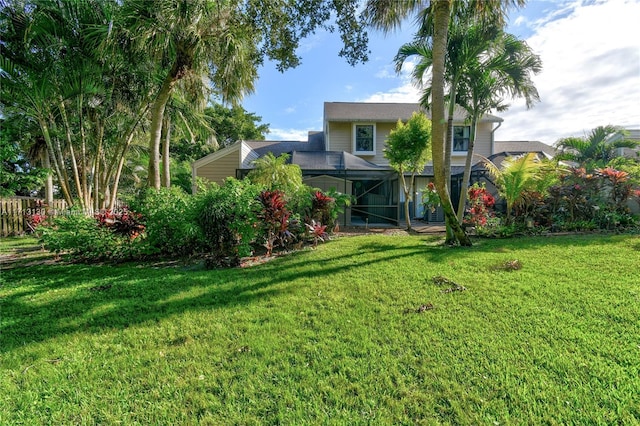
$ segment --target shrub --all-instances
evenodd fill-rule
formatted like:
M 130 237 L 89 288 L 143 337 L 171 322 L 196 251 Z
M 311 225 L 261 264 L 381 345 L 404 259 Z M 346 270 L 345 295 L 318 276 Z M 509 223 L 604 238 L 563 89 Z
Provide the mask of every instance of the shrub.
M 222 264 L 230 266 L 239 265 L 240 257 L 251 255 L 251 243 L 255 241 L 258 234 L 258 213 L 260 209 L 260 204 L 257 200 L 261 188 L 247 180 L 240 181 L 229 177 L 222 186 L 215 184 L 209 187 L 202 195 L 197 198 L 195 210 L 195 221 L 202 234 L 204 248 L 217 259 L 228 258 Z
M 50 226 L 43 226 L 39 228 L 41 235 L 41 242 L 45 248 L 57 254 L 66 253 L 71 255 L 77 260 L 120 260 L 131 259 L 139 254 L 142 246 L 139 239 L 133 239 L 117 235 L 108 227 L 100 225 L 96 219 L 85 215 L 78 211 L 73 210 L 52 219 Z
M 146 229 L 146 242 L 149 254 L 172 255 L 189 255 L 198 249 L 199 236 L 198 229 L 194 224 L 193 197 L 177 187 L 170 188 L 149 189 L 138 199 L 132 203 L 132 209 L 144 217 Z
M 495 198 L 486 190 L 485 185 L 479 185 L 478 183 L 474 183 L 468 190 L 468 201 L 470 206 L 464 219 L 464 222 L 469 225 L 477 227 L 487 226 L 487 220 L 494 216 L 493 207 L 495 204 Z

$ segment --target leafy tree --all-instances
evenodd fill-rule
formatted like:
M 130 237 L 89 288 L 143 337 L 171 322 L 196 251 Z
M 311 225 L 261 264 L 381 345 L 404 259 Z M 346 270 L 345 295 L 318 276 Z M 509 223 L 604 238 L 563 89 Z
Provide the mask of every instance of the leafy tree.
M 271 190 L 279 190 L 283 191 L 287 194 L 294 194 L 301 189 L 304 185 L 302 181 L 302 173 L 300 167 L 295 164 L 288 164 L 289 154 L 283 154 L 276 157 L 270 152 L 254 161 L 254 169 L 250 171 L 247 177 L 252 183 L 263 186 Z
M 207 155 L 222 147 L 228 146 L 239 140 L 264 140 L 266 135 L 269 131 L 269 125 L 261 122 L 262 118 L 254 113 L 248 112 L 240 106 L 227 107 L 216 103 L 204 109 L 203 118 L 207 124 L 208 132 L 195 134 L 195 137 L 181 137 L 172 141 L 171 154 L 179 161 L 194 161 Z
M 239 140 L 265 140 L 265 135 L 269 133 L 269 123 L 261 123 L 262 117 L 258 116 L 254 113 L 247 112 L 242 106 L 233 106 L 229 108 L 217 103 L 210 107 L 207 111 L 211 121 L 211 126 L 214 130 L 215 136 L 220 147 L 225 147 L 230 145 Z
M 565 160 L 574 161 L 584 166 L 589 170 L 599 167 L 604 167 L 616 156 L 615 152 L 617 148 L 633 148 L 639 145 L 637 142 L 624 138 L 625 132 L 622 128 L 610 125 L 597 127 L 584 137 L 569 137 L 561 139 L 556 143 L 556 148 L 561 151 L 555 156 L 559 160 Z M 623 136 L 617 140 L 611 141 L 610 139 L 617 135 Z
M 507 9 L 514 5 L 522 6 L 525 0 L 486 0 L 482 1 L 468 0 L 455 2 L 451 0 L 434 0 L 428 3 L 420 0 L 401 2 L 394 2 L 379 0 L 368 0 L 365 9 L 365 15 L 373 27 L 387 32 L 399 27 L 403 19 L 412 13 L 418 14 L 421 26 L 418 33 L 431 37 L 433 54 L 431 104 L 429 108 L 432 112 L 432 151 L 435 187 L 440 197 L 447 225 L 452 231 L 446 241 L 452 243 L 456 241 L 462 246 L 471 246 L 471 241 L 462 228 L 453 209 L 447 181 L 446 158 L 450 158 L 451 152 L 445 149 L 447 142 L 445 138 L 445 61 L 447 49 L 448 31 L 452 13 L 465 8 L 484 19 L 490 19 L 503 24 Z
M 431 121 L 422 113 L 414 113 L 405 125 L 400 119 L 395 128 L 390 133 L 386 141 L 386 146 L 384 150 L 384 155 L 388 159 L 390 164 L 399 174 L 403 187 L 405 198 L 404 207 L 407 226 L 407 230 L 411 230 L 411 225 L 409 209 L 409 204 L 413 190 L 413 184 L 416 173 L 421 173 L 430 157 L 431 125 Z M 409 181 L 407 182 L 405 174 L 410 173 Z
M 353 64 L 366 58 L 365 51 L 367 40 L 363 25 L 356 17 L 358 1 L 352 0 L 329 2 L 322 0 L 269 2 L 237 1 L 232 0 L 215 2 L 204 0 L 129 0 L 123 2 L 122 36 L 131 41 L 134 48 L 155 59 L 156 68 L 162 77 L 151 105 L 149 186 L 160 188 L 160 149 L 163 119 L 168 100 L 178 81 L 191 75 L 199 79 L 208 78 L 214 94 L 226 102 L 234 103 L 253 90 L 258 68 L 264 57 L 276 60 L 281 71 L 299 64 L 300 60 L 295 51 L 301 40 L 319 27 L 334 28 L 325 24 L 334 12 L 345 46 L 340 54 Z

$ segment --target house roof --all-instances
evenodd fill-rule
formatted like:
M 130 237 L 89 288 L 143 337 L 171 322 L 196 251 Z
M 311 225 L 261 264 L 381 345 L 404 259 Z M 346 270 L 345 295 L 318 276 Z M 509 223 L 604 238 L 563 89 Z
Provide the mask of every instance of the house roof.
M 404 120 L 408 120 L 415 111 L 424 111 L 419 103 L 373 103 L 351 102 L 324 102 L 324 117 L 326 121 L 335 121 L 352 122 L 356 121 L 377 122 L 397 122 L 398 119 Z M 468 114 L 460 107 L 456 107 L 454 114 L 454 120 L 459 121 L 464 121 Z M 498 117 L 488 114 L 483 117 L 481 121 L 488 122 L 501 122 L 504 120 Z M 425 113 L 430 116 L 428 112 Z
M 298 164 L 302 170 L 350 170 L 373 171 L 387 171 L 392 170 L 390 167 L 378 165 L 346 152 L 340 151 L 292 151 L 290 161 L 293 164 Z
M 548 157 L 554 157 L 557 153 L 554 147 L 539 141 L 494 141 L 494 152 L 497 153 L 505 152 L 510 153 L 508 152 L 518 153 L 516 155 L 526 152 L 543 152 Z
M 262 156 L 270 152 L 276 157 L 284 153 L 289 153 L 295 151 L 325 151 L 324 132 L 309 132 L 308 141 L 278 141 L 252 140 L 244 141 L 248 146 L 260 156 Z

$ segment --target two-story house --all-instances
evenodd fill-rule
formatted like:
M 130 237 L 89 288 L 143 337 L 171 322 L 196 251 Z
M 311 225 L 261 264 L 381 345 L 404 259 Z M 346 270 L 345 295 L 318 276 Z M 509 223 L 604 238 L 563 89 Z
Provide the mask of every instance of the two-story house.
M 414 111 L 420 111 L 419 103 L 378 103 L 324 102 L 324 129 L 320 132 L 310 132 L 307 141 L 240 141 L 194 162 L 192 166 L 193 179 L 202 178 L 221 184 L 228 176 L 242 178 L 252 169 L 254 160 L 270 152 L 277 156 L 283 153 L 291 155 L 289 161 L 300 166 L 305 184 L 325 190 L 332 187 L 341 192 L 351 194 L 355 201 L 343 219 L 345 224 L 372 223 L 396 223 L 403 219 L 401 206 L 403 195 L 397 174 L 389 165 L 384 155 L 385 140 L 399 119 L 407 121 Z M 457 200 L 471 129 L 462 110 L 456 110 L 454 117 L 454 130 L 452 156 L 452 194 Z M 479 123 L 474 152 L 484 157 L 495 155 L 494 142 L 494 133 L 503 119 L 492 115 L 485 115 Z M 413 217 L 423 217 L 421 189 L 426 187 L 434 173 L 430 163 L 416 180 L 416 191 L 412 211 Z M 481 157 L 474 157 L 475 164 Z M 481 171 L 477 164 L 476 173 Z M 437 213 L 432 219 L 438 220 Z

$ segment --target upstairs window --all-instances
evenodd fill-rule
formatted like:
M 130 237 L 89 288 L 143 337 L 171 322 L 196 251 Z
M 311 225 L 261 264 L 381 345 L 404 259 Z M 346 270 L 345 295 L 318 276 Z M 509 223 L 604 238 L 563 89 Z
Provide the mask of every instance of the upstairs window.
M 358 155 L 375 155 L 375 144 L 376 130 L 374 124 L 354 124 L 353 128 L 354 154 Z
M 454 126 L 453 139 L 453 152 L 464 152 L 468 151 L 470 134 L 470 126 Z

